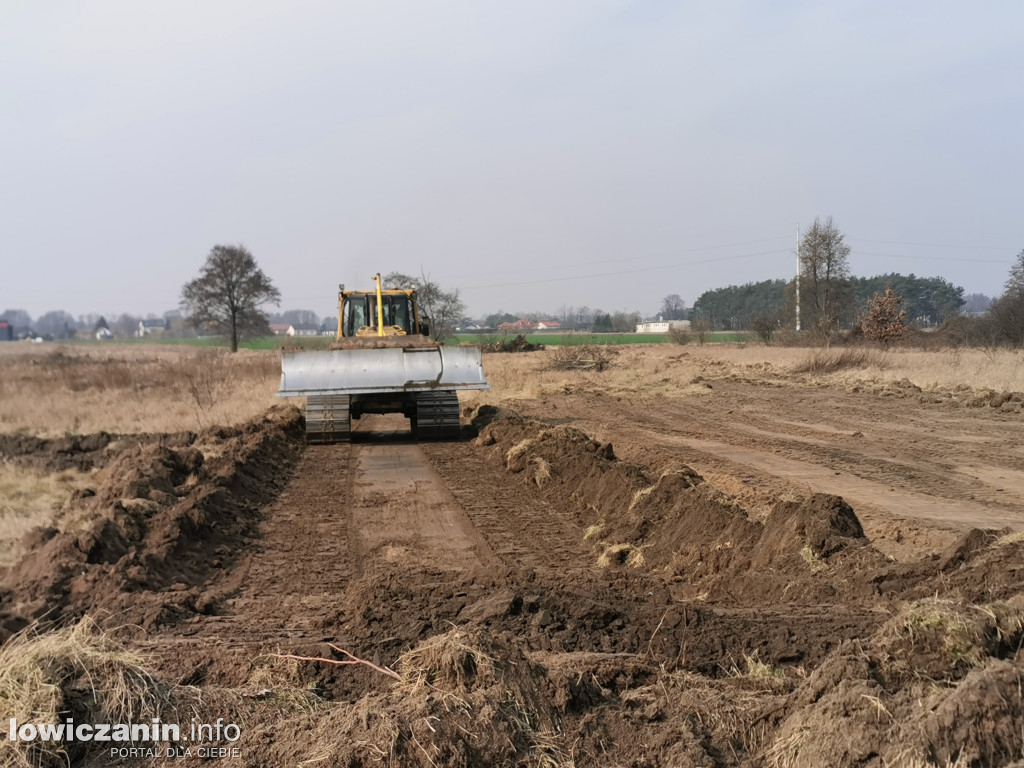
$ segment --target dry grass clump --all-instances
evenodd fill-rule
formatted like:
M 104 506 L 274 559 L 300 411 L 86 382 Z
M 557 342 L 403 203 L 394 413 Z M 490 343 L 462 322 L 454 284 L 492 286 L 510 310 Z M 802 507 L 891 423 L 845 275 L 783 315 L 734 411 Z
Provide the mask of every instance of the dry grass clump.
M 456 629 L 447 633 L 432 637 L 399 657 L 396 667 L 407 684 L 417 687 L 424 685 L 450 692 L 463 691 L 477 676 L 490 676 L 495 660 L 472 645 L 472 639 L 463 631 Z
M 743 668 L 733 664 L 727 672 L 730 677 L 745 677 L 763 680 L 776 680 L 786 678 L 785 670 L 760 660 L 758 655 L 755 651 L 753 654 L 743 654 Z
M 0 710 L 20 723 L 56 724 L 62 721 L 58 714 L 68 711 L 67 697 L 72 688 L 82 692 L 81 700 L 89 703 L 91 721 L 98 723 L 125 723 L 142 722 L 161 716 L 168 702 L 166 691 L 148 674 L 143 657 L 124 650 L 98 629 L 91 620 L 85 619 L 75 625 L 42 634 L 31 628 L 12 637 L 0 649 Z M 62 742 L 39 741 L 9 744 L 0 758 L 0 764 L 8 766 L 66 765 Z
M 515 445 L 507 452 L 505 458 L 506 464 L 506 468 L 514 472 L 518 472 L 523 470 L 528 462 L 527 456 L 537 443 L 537 439 L 526 438 Z
M 984 665 L 991 656 L 1017 650 L 1024 636 L 1024 599 L 1016 597 L 1008 601 L 981 605 L 964 604 L 956 601 L 934 598 L 916 601 L 887 623 L 879 632 L 879 648 L 884 652 L 885 666 L 894 674 L 937 680 L 958 679 L 969 670 Z
M 635 549 L 632 544 L 617 544 L 606 547 L 596 562 L 597 567 L 606 568 L 614 564 L 620 565 L 625 564 L 639 567 L 643 565 L 645 561 L 641 552 Z
M 550 480 L 552 476 L 551 465 L 547 460 L 540 456 L 536 456 L 531 459 L 531 463 L 536 466 L 533 479 L 534 483 L 540 488 L 543 488 Z
M 999 546 L 1005 546 L 1024 543 L 1024 531 L 1016 531 L 1002 536 L 996 540 L 995 544 Z
M 614 359 L 619 356 L 619 350 L 614 347 L 599 345 L 574 345 L 553 348 L 549 353 L 549 359 L 545 367 L 548 370 L 566 371 L 575 370 L 595 371 L 600 372 L 612 367 Z
M 791 369 L 795 373 L 806 373 L 827 374 L 849 369 L 865 369 L 869 367 L 883 368 L 885 364 L 881 355 L 877 351 L 861 348 L 844 348 L 840 349 L 822 349 L 814 350 L 800 362 Z

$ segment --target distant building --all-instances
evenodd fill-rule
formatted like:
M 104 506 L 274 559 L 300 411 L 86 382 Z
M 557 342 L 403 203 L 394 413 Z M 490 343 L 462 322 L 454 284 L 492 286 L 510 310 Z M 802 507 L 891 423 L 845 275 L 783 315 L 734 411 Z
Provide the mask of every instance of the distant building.
M 515 320 L 517 321 L 503 323 L 499 324 L 497 330 L 501 332 L 507 333 L 511 332 L 516 333 L 524 333 L 529 332 L 535 329 L 535 325 L 532 321 L 526 320 Z
M 168 325 L 166 319 L 160 318 L 158 318 L 140 320 L 138 329 L 135 334 L 140 338 L 151 336 L 158 337 L 163 335 L 167 331 Z
M 319 333 L 319 326 L 311 324 L 293 324 L 288 335 L 293 336 L 299 336 L 303 337 L 308 336 L 317 336 Z
M 514 333 L 521 334 L 536 331 L 560 329 L 560 322 L 551 320 L 535 321 L 522 319 L 513 322 L 500 324 L 497 330 L 504 333 Z
M 636 325 L 636 333 L 666 333 L 673 328 L 678 328 L 688 330 L 690 329 L 690 321 L 686 320 L 682 321 L 678 320 L 674 321 L 644 322 Z
M 279 324 L 270 324 L 269 327 L 275 336 L 279 336 L 286 335 L 290 336 L 295 334 L 290 324 Z
M 13 327 L 6 319 L 0 319 L 0 341 L 12 341 L 14 337 L 13 334 Z

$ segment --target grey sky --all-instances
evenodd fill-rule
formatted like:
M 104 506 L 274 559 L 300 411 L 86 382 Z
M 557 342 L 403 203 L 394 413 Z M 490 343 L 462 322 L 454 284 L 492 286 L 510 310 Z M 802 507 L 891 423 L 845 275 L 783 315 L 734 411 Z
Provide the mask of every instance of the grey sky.
M 243 242 L 282 291 L 282 307 L 332 312 L 337 282 L 364 287 L 374 271 L 426 272 L 447 287 L 459 287 L 471 312 L 553 310 L 564 304 L 654 312 L 668 292 L 692 302 L 704 289 L 791 275 L 796 226 L 830 214 L 850 242 L 855 275 L 893 271 L 943 276 L 973 292 L 998 293 L 1024 240 L 1020 178 L 1024 162 L 1024 4 L 1014 2 L 689 2 L 588 0 L 284 2 L 253 0 L 58 2 L 0 1 L 0 307 L 44 311 L 157 314 L 177 306 L 181 285 L 196 275 L 211 245 Z

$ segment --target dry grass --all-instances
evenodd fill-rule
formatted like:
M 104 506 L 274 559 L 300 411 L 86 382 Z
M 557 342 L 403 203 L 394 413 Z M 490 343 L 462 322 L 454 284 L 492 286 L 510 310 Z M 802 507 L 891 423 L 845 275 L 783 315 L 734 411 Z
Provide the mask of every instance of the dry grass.
M 596 562 L 597 567 L 606 568 L 614 564 L 625 564 L 630 562 L 630 558 L 633 557 L 634 547 L 630 544 L 615 544 L 607 547 L 601 554 Z
M 19 344 L 0 347 L 0 365 L 5 373 L 0 379 L 0 432 L 26 431 L 41 436 L 59 436 L 67 433 L 118 432 L 169 432 L 201 428 L 214 424 L 235 424 L 254 417 L 271 405 L 280 380 L 280 353 L 243 351 L 233 355 L 224 351 L 180 346 L 31 347 Z
M 759 659 L 757 652 L 750 654 L 743 654 L 743 668 L 733 665 L 727 670 L 727 674 L 732 677 L 746 677 L 764 680 L 776 680 L 785 678 L 785 672 L 782 668 L 774 666 Z
M 97 432 L 168 432 L 200 428 L 213 424 L 237 424 L 261 413 L 273 403 L 280 377 L 280 353 L 242 350 L 234 356 L 224 351 L 179 346 L 56 347 L 0 344 L 0 432 L 26 431 L 43 436 Z M 459 396 L 465 406 L 591 392 L 630 397 L 681 398 L 714 394 L 706 382 L 725 376 L 785 383 L 810 355 L 806 348 L 722 345 L 681 348 L 674 344 L 619 347 L 614 367 L 603 370 L 546 370 L 551 358 L 546 352 L 484 355 L 484 368 L 492 390 L 464 392 Z M 844 367 L 830 374 L 812 373 L 797 376 L 828 376 L 833 383 L 909 381 L 926 390 L 964 388 L 1024 392 L 1024 352 L 1009 350 L 907 350 L 833 349 L 826 354 L 844 356 Z
M 805 545 L 801 550 L 800 555 L 805 562 L 810 567 L 811 571 L 816 573 L 821 571 L 826 567 L 824 562 L 820 556 L 815 552 L 811 548 L 809 545 Z
M 161 717 L 167 702 L 166 694 L 146 670 L 144 659 L 117 646 L 87 618 L 74 626 L 43 634 L 27 631 L 15 635 L 0 648 L 0 707 L 6 716 L 28 723 L 60 723 L 59 713 L 67 710 L 65 695 L 69 688 L 85 686 L 89 694 L 82 699 L 92 703 L 92 722 L 119 723 L 145 722 L 153 717 Z M 9 745 L 1 761 L 5 766 L 30 766 L 63 762 L 63 751 L 60 742 L 39 742 Z
M 613 366 L 613 362 L 620 354 L 619 349 L 615 347 L 586 345 L 555 347 L 548 351 L 548 357 L 547 369 L 559 371 L 581 370 L 602 372 Z
M 1005 546 L 1024 543 L 1024 531 L 1017 531 L 1001 536 L 995 543 L 997 546 Z
M 190 687 L 163 682 L 151 676 L 147 655 L 128 651 L 87 617 L 74 625 L 42 633 L 35 625 L 11 637 L 0 649 L 0 711 L 22 723 L 37 725 L 63 723 L 70 708 L 69 693 L 79 709 L 77 722 L 121 724 L 146 723 L 155 718 L 186 733 L 190 720 L 210 722 L 216 717 L 225 717 L 239 725 L 261 721 L 276 723 L 289 716 L 328 708 L 327 704 L 293 674 L 282 675 L 279 669 L 258 668 L 243 688 Z M 0 746 L 0 767 L 17 768 L 70 764 L 60 741 L 38 741 Z
M 531 463 L 536 466 L 533 481 L 539 488 L 543 488 L 551 479 L 552 475 L 550 462 L 540 456 L 536 456 L 531 459 Z
M 452 693 L 464 691 L 469 681 L 481 674 L 490 675 L 494 659 L 475 647 L 474 638 L 463 630 L 454 629 L 446 633 L 432 637 L 400 656 L 396 665 L 403 679 L 413 687 L 427 685 Z
M 881 354 L 873 350 L 862 348 L 842 348 L 840 349 L 819 349 L 811 352 L 799 363 L 792 368 L 793 373 L 808 373 L 827 374 L 852 369 L 862 370 L 869 368 L 881 369 L 885 367 L 884 359 Z
M 75 491 L 88 485 L 90 475 L 86 473 L 70 470 L 54 474 L 41 474 L 22 468 L 17 468 L 8 464 L 0 464 L 0 568 L 14 564 L 21 554 L 19 542 L 28 531 L 36 527 L 52 525 L 58 522 L 59 513 Z
M 505 458 L 506 466 L 509 470 L 517 472 L 523 470 L 528 462 L 527 456 L 536 444 L 537 440 L 528 438 L 519 442 L 508 451 Z
M 555 397 L 569 393 L 592 393 L 645 398 L 684 398 L 714 394 L 706 385 L 718 378 L 734 376 L 743 379 L 772 382 L 781 386 L 806 382 L 807 378 L 826 377 L 832 384 L 849 385 L 866 382 L 882 384 L 906 379 L 925 390 L 986 389 L 1001 391 L 1024 391 L 1024 352 L 1011 350 L 949 350 L 927 351 L 902 349 L 834 348 L 826 353 L 841 357 L 843 364 L 832 373 L 795 373 L 813 353 L 806 348 L 724 345 L 693 346 L 681 352 L 677 345 L 622 346 L 615 366 L 598 373 L 584 370 L 546 371 L 547 358 L 543 352 L 514 355 L 484 354 L 484 368 L 492 390 L 465 392 L 459 396 L 465 405 Z

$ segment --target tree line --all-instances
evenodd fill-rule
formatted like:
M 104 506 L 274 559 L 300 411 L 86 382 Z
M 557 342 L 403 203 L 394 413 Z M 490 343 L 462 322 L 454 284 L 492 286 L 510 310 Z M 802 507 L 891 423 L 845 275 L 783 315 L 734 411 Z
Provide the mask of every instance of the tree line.
M 902 322 L 925 328 L 942 326 L 956 320 L 974 343 L 1024 345 L 1024 250 L 1016 257 L 1002 296 L 995 300 L 981 294 L 964 295 L 964 289 L 940 277 L 924 277 L 894 273 L 865 277 L 851 276 L 849 269 L 850 248 L 831 218 L 818 220 L 801 236 L 799 257 L 800 273 L 796 280 L 776 279 L 716 289 L 703 293 L 694 303 L 690 315 L 717 330 L 755 330 L 764 337 L 781 328 L 806 331 L 827 343 L 841 330 L 862 330 L 871 311 L 889 313 Z
M 871 310 L 922 327 L 935 327 L 959 319 L 961 332 L 973 343 L 1009 343 L 1024 346 L 1024 250 L 1017 256 L 1002 296 L 995 301 L 981 294 L 964 295 L 964 289 L 942 278 L 891 273 L 869 277 L 852 276 L 849 270 L 850 248 L 831 218 L 816 221 L 800 238 L 799 279 L 776 279 L 704 291 L 689 310 L 678 293 L 663 298 L 656 320 L 691 320 L 706 330 L 754 330 L 767 339 L 776 330 L 789 328 L 807 331 L 826 342 L 843 329 L 860 328 Z M 270 322 L 315 326 L 321 331 L 334 331 L 338 322 L 332 315 L 322 319 L 309 309 L 270 314 L 263 307 L 280 303 L 280 292 L 243 245 L 212 247 L 198 277 L 182 286 L 180 309 L 163 314 L 166 328 L 171 335 L 220 334 L 228 337 L 234 351 L 242 339 L 270 335 Z M 644 319 L 639 312 L 614 312 L 564 305 L 553 315 L 538 313 L 515 315 L 500 310 L 477 320 L 467 317 L 458 290 L 444 289 L 425 274 L 418 277 L 395 272 L 384 276 L 385 285 L 417 289 L 421 311 L 431 319 L 431 336 L 444 339 L 461 327 L 480 325 L 491 329 L 519 319 L 543 320 L 558 319 L 563 329 L 599 332 L 630 332 Z M 24 310 L 8 309 L 2 315 L 19 338 L 29 334 L 59 339 L 69 338 L 86 330 L 108 329 L 115 336 L 135 335 L 143 318 L 125 313 L 109 323 L 103 316 L 87 315 L 76 318 L 63 311 L 48 312 L 34 321 Z M 976 321 L 963 318 L 964 311 L 982 317 Z

